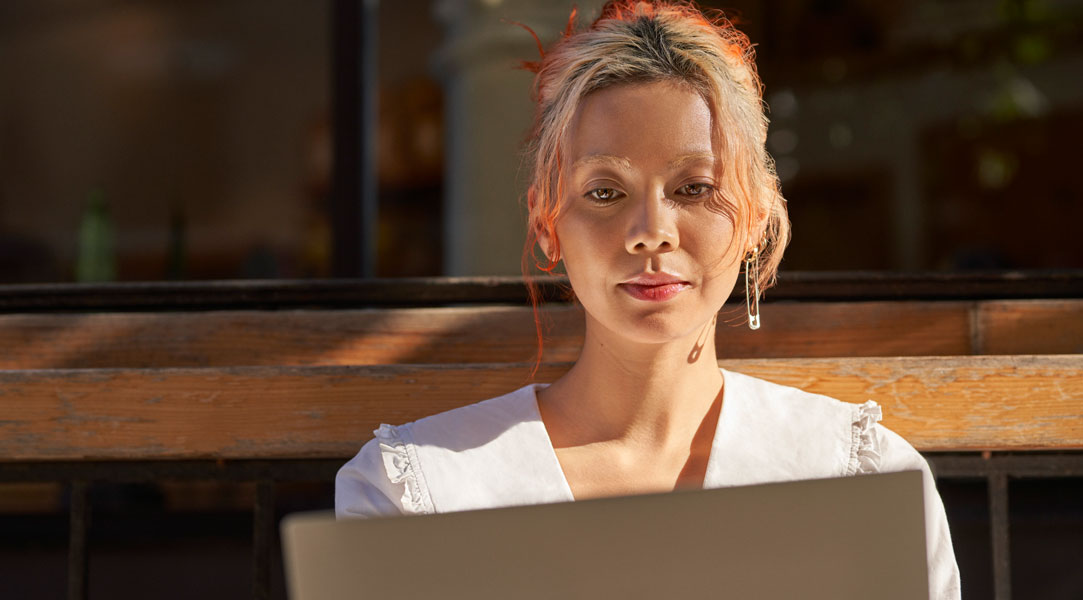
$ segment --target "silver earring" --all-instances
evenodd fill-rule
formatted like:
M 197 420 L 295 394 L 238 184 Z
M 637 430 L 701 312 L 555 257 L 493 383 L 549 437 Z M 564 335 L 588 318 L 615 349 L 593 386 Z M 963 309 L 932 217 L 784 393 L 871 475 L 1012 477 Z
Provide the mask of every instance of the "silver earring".
M 749 326 L 751 330 L 757 330 L 760 326 L 759 303 L 759 289 L 758 285 L 759 273 L 758 255 L 761 247 L 758 245 L 752 249 L 751 253 L 745 258 L 745 271 L 746 303 Z

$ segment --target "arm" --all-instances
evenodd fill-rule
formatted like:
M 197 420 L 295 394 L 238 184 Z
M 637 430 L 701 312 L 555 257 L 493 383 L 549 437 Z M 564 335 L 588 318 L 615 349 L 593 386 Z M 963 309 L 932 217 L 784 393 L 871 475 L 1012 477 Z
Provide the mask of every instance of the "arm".
M 398 515 L 403 513 L 403 508 L 400 502 L 403 495 L 405 483 L 392 483 L 387 475 L 383 462 L 379 441 L 373 438 L 363 446 L 359 453 L 338 471 L 335 482 L 335 509 L 337 518 L 352 517 L 372 517 Z
M 935 481 L 926 460 L 904 439 L 889 429 L 876 424 L 875 431 L 880 453 L 879 471 L 886 472 L 909 470 L 921 470 L 923 474 L 925 503 L 926 539 L 928 554 L 930 596 L 931 600 L 958 600 L 960 596 L 960 578 L 943 503 L 936 489 Z

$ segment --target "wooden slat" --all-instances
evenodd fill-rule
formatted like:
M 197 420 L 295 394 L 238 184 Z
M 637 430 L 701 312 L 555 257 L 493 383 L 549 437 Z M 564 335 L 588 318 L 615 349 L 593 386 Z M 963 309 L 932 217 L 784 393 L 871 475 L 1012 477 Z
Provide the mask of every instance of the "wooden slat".
M 932 357 L 763 361 L 742 361 L 739 370 L 748 374 L 850 402 L 874 399 L 884 407 L 884 424 L 899 433 L 921 451 L 1060 449 L 1083 448 L 1083 355 L 1012 355 L 1008 356 Z
M 979 354 L 1083 353 L 1083 300 L 1012 300 L 1008 301 L 992 301 L 979 303 L 977 309 Z
M 0 373 L 0 460 L 347 457 L 353 454 L 381 422 L 401 423 L 504 393 L 527 383 L 527 366 L 492 365 L 394 366 L 372 367 L 268 367 L 146 370 L 49 370 Z M 807 359 L 722 361 L 725 367 L 854 403 L 874 398 L 884 406 L 885 422 L 921 450 L 1032 449 L 1083 448 L 1083 355 L 1058 356 Z M 550 382 L 569 365 L 545 365 L 536 379 Z
M 472 362 L 528 362 L 536 351 L 536 332 L 530 309 L 514 307 L 481 307 L 312 311 L 229 311 L 202 313 L 118 313 L 58 315 L 0 315 L 0 353 L 0 369 L 60 368 L 163 367 L 321 365 Z M 553 361 L 577 354 L 581 336 L 581 317 L 572 309 L 549 311 L 554 333 L 550 346 Z M 561 331 L 572 331 L 570 343 Z
M 785 358 L 966 355 L 971 353 L 970 328 L 970 314 L 975 304 L 970 302 L 833 302 L 811 303 L 786 302 L 761 305 L 761 328 L 755 331 L 748 329 L 745 305 L 725 307 L 719 316 L 716 339 L 718 358 Z
M 534 358 L 536 343 L 533 316 L 528 307 L 475 307 L 361 310 L 229 311 L 198 313 L 0 314 L 0 369 L 203 367 L 207 366 L 356 365 L 364 364 L 528 362 Z M 753 332 L 746 327 L 743 305 L 725 309 L 720 317 L 717 344 L 720 358 L 774 358 L 797 357 L 967 355 L 977 343 L 982 354 L 1083 353 L 1083 299 L 1004 302 L 864 302 L 772 303 L 763 305 L 763 328 Z M 544 360 L 550 362 L 572 361 L 577 357 L 583 336 L 583 317 L 578 307 L 554 306 L 543 311 L 547 329 Z

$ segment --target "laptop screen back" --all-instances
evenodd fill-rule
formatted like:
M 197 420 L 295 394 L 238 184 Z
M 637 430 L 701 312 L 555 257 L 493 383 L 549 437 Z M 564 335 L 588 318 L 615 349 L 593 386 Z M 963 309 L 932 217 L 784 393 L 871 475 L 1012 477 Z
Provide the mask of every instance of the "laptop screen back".
M 647 495 L 423 516 L 338 520 L 328 513 L 290 515 L 282 525 L 289 591 L 293 600 L 420 598 L 476 599 L 629 598 L 685 598 L 928 599 L 922 479 L 919 471 Z

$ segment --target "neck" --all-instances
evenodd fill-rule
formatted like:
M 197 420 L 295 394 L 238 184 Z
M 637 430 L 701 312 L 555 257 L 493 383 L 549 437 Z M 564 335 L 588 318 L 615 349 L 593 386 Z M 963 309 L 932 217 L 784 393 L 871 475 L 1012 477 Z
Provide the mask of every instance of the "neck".
M 572 369 L 541 394 L 544 414 L 558 420 L 566 434 L 563 445 L 580 445 L 602 442 L 627 443 L 642 447 L 659 448 L 687 442 L 702 424 L 704 417 L 720 393 L 723 382 L 717 363 L 714 340 L 716 327 L 713 321 L 686 337 L 659 344 L 630 344 L 588 317 L 585 340 L 581 355 Z

